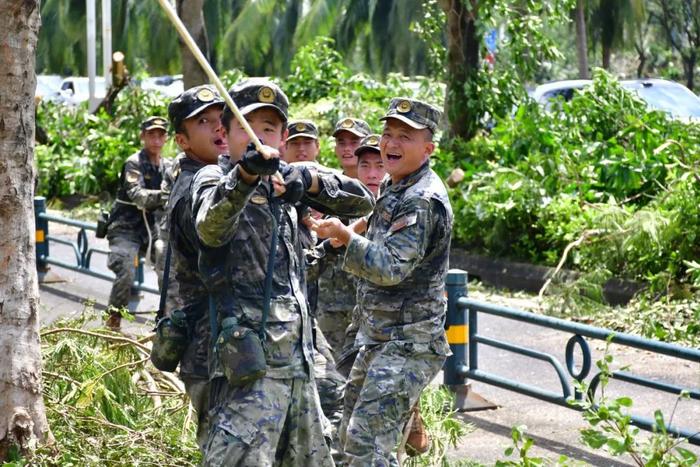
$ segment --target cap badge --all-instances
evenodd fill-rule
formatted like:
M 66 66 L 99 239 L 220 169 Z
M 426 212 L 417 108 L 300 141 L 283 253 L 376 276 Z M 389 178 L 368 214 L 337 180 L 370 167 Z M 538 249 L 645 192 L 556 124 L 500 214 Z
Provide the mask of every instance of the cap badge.
M 396 107 L 398 111 L 402 113 L 406 113 L 410 112 L 412 107 L 410 102 L 406 100 L 402 100 L 402 101 L 398 103 L 397 107 Z
M 157 125 L 164 125 L 166 124 L 165 120 L 160 118 L 155 118 L 157 119 L 153 119 L 152 124 Z
M 346 129 L 351 128 L 354 126 L 354 123 L 352 119 L 348 118 L 344 120 L 343 120 L 341 124 L 341 127 Z
M 265 86 L 263 87 L 262 87 L 258 93 L 258 100 L 263 103 L 270 103 L 274 102 L 275 97 L 275 93 L 273 89 L 269 87 Z
M 296 131 L 301 132 L 305 131 L 306 130 L 306 126 L 304 123 L 300 122 L 295 125 L 295 127 Z
M 373 136 L 369 138 L 368 139 L 366 142 L 367 145 L 374 146 L 378 145 L 379 142 L 377 137 Z
M 204 102 L 208 102 L 213 101 L 215 97 L 213 93 L 210 89 L 204 88 L 197 92 L 196 97 L 199 101 Z

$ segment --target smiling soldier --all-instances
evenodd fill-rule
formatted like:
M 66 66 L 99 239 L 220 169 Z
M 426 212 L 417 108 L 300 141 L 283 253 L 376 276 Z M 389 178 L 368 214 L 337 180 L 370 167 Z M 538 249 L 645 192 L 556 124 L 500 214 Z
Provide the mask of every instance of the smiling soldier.
M 423 102 L 405 98 L 392 99 L 388 113 L 381 119 L 385 122 L 380 144 L 381 156 L 390 179 L 383 184 L 365 238 L 335 218 L 321 221 L 316 228 L 320 237 L 333 239 L 347 247 L 343 262 L 343 269 L 360 277 L 357 298 L 361 322 L 356 343 L 362 346 L 352 368 L 346 390 L 344 415 L 340 430 L 341 445 L 348 465 L 397 465 L 395 450 L 405 424 L 424 387 L 437 375 L 449 353 L 444 329 L 445 313 L 444 281 L 447 273 L 452 224 L 452 211 L 446 189 L 440 179 L 429 167 L 429 158 L 435 147 L 433 140 L 440 114 L 438 110 Z

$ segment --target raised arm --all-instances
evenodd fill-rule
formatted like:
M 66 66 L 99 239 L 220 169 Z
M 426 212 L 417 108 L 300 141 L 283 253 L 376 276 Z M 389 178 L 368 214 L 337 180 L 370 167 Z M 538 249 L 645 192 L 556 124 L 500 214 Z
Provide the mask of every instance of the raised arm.
M 192 208 L 197 234 L 204 245 L 211 247 L 218 247 L 230 242 L 237 228 L 240 215 L 260 180 L 251 185 L 242 180 L 239 171 L 238 165 L 225 175 L 219 166 L 213 165 L 208 165 L 199 170 L 195 176 L 192 186 Z
M 361 217 L 371 212 L 375 203 L 372 193 L 359 181 L 341 174 L 333 170 L 316 164 L 306 168 L 311 172 L 314 182 L 304 196 L 302 202 L 310 207 L 326 214 L 342 217 Z

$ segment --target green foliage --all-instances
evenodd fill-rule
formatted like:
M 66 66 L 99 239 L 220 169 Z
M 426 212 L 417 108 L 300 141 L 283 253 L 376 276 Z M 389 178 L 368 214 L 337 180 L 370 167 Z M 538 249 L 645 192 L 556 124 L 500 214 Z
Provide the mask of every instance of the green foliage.
M 104 192 L 115 193 L 122 165 L 127 157 L 140 149 L 140 124 L 147 116 L 156 115 L 167 116 L 167 106 L 161 94 L 151 91 L 144 91 L 135 87 L 129 87 L 121 92 L 115 102 L 115 118 L 101 110 L 95 115 L 88 113 L 84 105 L 74 108 L 43 101 L 37 108 L 37 122 L 48 134 L 48 145 L 36 145 L 36 160 L 39 184 L 37 192 L 50 198 L 76 194 L 98 194 Z M 173 152 L 171 147 L 166 150 L 166 155 Z
M 292 102 L 312 102 L 329 96 L 338 94 L 350 75 L 349 70 L 342 64 L 342 56 L 335 50 L 333 40 L 326 37 L 320 37 L 310 44 L 300 49 L 294 57 L 291 64 L 291 73 L 285 81 L 286 92 Z
M 429 386 L 421 393 L 420 404 L 420 412 L 431 441 L 430 450 L 424 455 L 408 458 L 406 465 L 411 467 L 428 466 L 448 466 L 453 465 L 446 457 L 448 448 L 456 447 L 462 438 L 470 431 L 470 427 L 460 419 L 455 417 L 454 402 L 454 394 L 445 388 L 437 388 Z
M 637 466 L 689 466 L 696 465 L 698 458 L 693 452 L 681 447 L 687 440 L 674 438 L 667 431 L 667 425 L 670 425 L 673 418 L 673 413 L 669 421 L 665 423 L 664 416 L 660 410 L 654 411 L 654 433 L 647 439 L 639 439 L 639 429 L 632 425 L 629 410 L 633 404 L 633 400 L 625 396 L 612 399 L 606 396 L 605 389 L 613 374 L 614 358 L 609 352 L 609 338 L 603 358 L 595 363 L 600 373 L 600 397 L 595 399 L 587 383 L 577 383 L 577 390 L 587 395 L 584 400 L 578 401 L 572 399 L 569 403 L 583 410 L 583 416 L 590 427 L 581 430 L 582 442 L 595 449 L 603 449 L 613 456 L 630 455 Z M 676 403 L 676 409 L 679 400 L 688 398 L 688 393 L 681 393 Z
M 28 465 L 44 466 L 163 465 L 198 465 L 199 453 L 194 441 L 194 422 L 188 412 L 189 402 L 184 395 L 159 379 L 159 373 L 150 366 L 146 353 L 127 342 L 109 339 L 124 337 L 99 330 L 92 330 L 93 336 L 65 329 L 85 330 L 86 323 L 97 316 L 88 310 L 81 319 L 61 322 L 43 330 L 42 341 L 44 394 L 47 415 L 56 443 L 42 447 L 27 460 Z M 143 376 L 137 380 L 135 375 L 153 372 L 153 384 L 148 384 Z M 155 403 L 156 397 L 161 403 L 160 407 Z

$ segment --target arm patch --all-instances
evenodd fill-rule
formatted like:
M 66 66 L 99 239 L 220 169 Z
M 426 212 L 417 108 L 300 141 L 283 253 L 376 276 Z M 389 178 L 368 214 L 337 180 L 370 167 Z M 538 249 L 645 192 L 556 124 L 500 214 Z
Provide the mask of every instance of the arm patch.
M 389 229 L 389 234 L 392 234 L 404 228 L 414 225 L 417 221 L 417 213 L 408 214 L 401 217 L 392 223 Z

